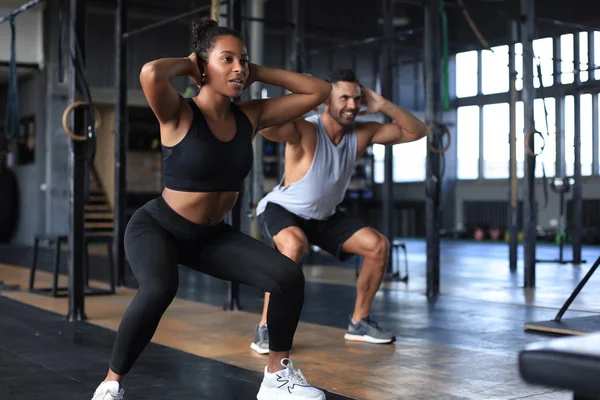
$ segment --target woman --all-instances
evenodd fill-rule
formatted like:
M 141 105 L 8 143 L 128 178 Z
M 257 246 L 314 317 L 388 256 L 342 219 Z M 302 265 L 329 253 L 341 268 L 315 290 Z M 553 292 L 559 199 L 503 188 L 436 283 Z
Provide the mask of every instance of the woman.
M 214 20 L 202 20 L 192 25 L 194 51 L 189 57 L 160 59 L 143 66 L 140 79 L 146 97 L 160 124 L 163 150 L 165 186 L 162 196 L 147 203 L 135 213 L 128 224 L 125 236 L 126 255 L 139 284 L 139 289 L 122 319 L 115 341 L 109 370 L 105 380 L 96 390 L 93 400 L 122 399 L 124 395 L 120 382 L 151 339 L 163 314 L 175 296 L 178 288 L 178 263 L 219 278 L 254 286 L 271 293 L 268 318 L 270 342 L 269 360 L 257 398 L 261 400 L 274 399 L 326 399 L 323 392 L 307 384 L 302 374 L 294 369 L 288 357 L 304 300 L 304 277 L 299 265 L 263 243 L 236 231 L 223 220 L 236 202 L 241 184 L 251 169 L 253 161 L 252 140 L 258 130 L 295 119 L 315 108 L 327 98 L 331 90 L 330 83 L 296 73 L 249 64 L 243 40 L 235 30 L 218 26 Z M 279 98 L 252 100 L 235 105 L 231 100 L 255 81 L 282 87 L 292 93 Z M 190 76 L 201 89 L 195 98 L 186 100 L 176 92 L 170 81 L 177 76 Z

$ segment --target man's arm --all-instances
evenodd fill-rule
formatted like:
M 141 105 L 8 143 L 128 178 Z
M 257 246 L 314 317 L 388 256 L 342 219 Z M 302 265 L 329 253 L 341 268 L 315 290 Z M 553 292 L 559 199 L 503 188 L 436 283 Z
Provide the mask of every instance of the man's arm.
M 361 112 L 361 115 L 382 112 L 395 122 L 392 123 L 382 124 L 375 122 L 367 122 L 362 125 L 372 134 L 371 139 L 371 144 L 376 144 L 391 145 L 415 141 L 427 136 L 430 130 L 424 123 L 408 111 L 392 103 L 368 88 L 361 86 L 363 92 L 364 100 L 367 106 L 367 110 Z

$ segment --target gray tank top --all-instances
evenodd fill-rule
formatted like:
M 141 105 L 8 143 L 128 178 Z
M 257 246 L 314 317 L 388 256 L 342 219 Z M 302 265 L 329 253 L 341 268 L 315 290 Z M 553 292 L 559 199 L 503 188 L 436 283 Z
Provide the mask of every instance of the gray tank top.
M 357 138 L 356 131 L 346 132 L 341 141 L 337 146 L 331 141 L 324 128 L 320 115 L 313 115 L 305 119 L 315 125 L 317 134 L 317 141 L 314 158 L 306 175 L 296 182 L 283 186 L 285 176 L 275 188 L 258 202 L 256 213 L 260 215 L 265 209 L 267 203 L 272 202 L 305 219 L 324 220 L 333 215 L 337 207 L 343 200 L 356 164 L 357 154 Z

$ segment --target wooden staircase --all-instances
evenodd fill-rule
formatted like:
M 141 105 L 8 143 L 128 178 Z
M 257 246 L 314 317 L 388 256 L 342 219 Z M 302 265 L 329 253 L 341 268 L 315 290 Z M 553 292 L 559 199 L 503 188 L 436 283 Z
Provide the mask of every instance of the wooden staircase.
M 95 169 L 92 167 L 90 175 L 90 191 L 89 198 L 84 209 L 84 225 L 86 235 L 107 236 L 113 236 L 114 222 L 114 213 L 110 206 L 104 189 Z

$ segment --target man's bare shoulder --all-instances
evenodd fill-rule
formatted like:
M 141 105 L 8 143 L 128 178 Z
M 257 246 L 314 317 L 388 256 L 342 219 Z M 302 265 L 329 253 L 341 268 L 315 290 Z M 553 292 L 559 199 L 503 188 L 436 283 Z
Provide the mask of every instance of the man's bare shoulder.
M 315 132 L 316 128 L 315 124 L 309 121 L 304 118 L 299 118 L 294 121 L 297 129 L 302 132 L 308 131 Z

